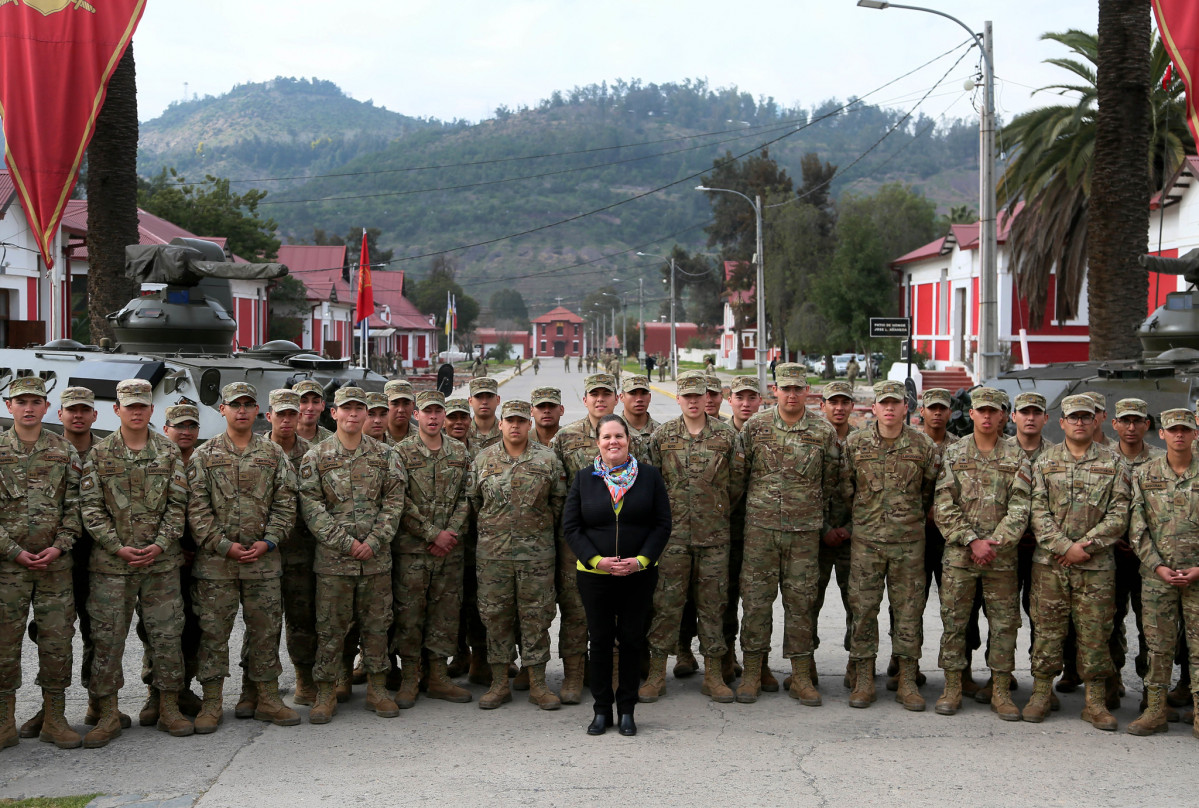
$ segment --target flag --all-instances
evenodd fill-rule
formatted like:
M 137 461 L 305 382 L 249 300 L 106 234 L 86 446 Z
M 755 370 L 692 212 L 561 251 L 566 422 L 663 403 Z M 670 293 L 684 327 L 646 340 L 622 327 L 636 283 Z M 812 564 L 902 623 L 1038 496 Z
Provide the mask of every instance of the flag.
M 453 321 L 453 327 L 456 331 L 457 327 L 457 318 L 456 299 L 456 295 L 452 296 L 451 310 Z
M 104 101 L 107 84 L 126 49 L 143 12 L 144 0 L 0 0 L 0 109 L 6 146 L 5 158 L 29 225 L 47 268 L 55 263 L 53 240 Z
M 1199 118 L 1195 98 L 1195 88 L 1196 71 L 1199 67 L 1199 5 L 1190 0 L 1153 0 L 1153 8 L 1159 31 L 1176 73 L 1184 82 L 1186 101 L 1186 119 L 1193 136 L 1199 142 Z
M 374 312 L 374 301 L 368 250 L 366 229 L 364 227 L 359 263 L 359 283 L 357 293 L 355 316 L 355 322 L 362 322 L 368 319 Z
M 450 336 L 451 332 L 453 317 L 452 308 L 452 301 L 450 292 L 447 289 L 447 307 L 445 321 L 445 333 L 448 338 Z

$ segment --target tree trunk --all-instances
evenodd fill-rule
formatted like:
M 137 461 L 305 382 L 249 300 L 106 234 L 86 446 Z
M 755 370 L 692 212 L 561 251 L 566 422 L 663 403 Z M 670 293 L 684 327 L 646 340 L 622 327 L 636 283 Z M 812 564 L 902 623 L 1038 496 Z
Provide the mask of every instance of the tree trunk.
M 88 214 L 87 244 L 89 261 L 87 290 L 92 339 L 97 343 L 101 337 L 112 337 L 112 329 L 105 315 L 117 311 L 140 291 L 138 285 L 125 277 L 125 246 L 138 243 L 136 152 L 138 136 L 135 65 L 131 43 L 112 75 L 103 107 L 98 116 L 94 135 L 87 150 L 88 168 L 87 180 Z
M 1133 333 L 1145 318 L 1148 286 L 1146 271 L 1137 264 L 1138 257 L 1147 251 L 1150 184 L 1149 166 L 1151 29 L 1149 0 L 1100 0 L 1098 17 L 1097 114 L 1087 238 L 1090 358 L 1094 360 L 1139 358 L 1141 348 Z

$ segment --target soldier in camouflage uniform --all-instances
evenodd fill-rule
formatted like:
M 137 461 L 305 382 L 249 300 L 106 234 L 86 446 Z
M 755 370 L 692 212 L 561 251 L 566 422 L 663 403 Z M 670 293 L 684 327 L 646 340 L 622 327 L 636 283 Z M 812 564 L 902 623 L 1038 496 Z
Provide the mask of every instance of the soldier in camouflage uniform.
M 317 542 L 315 562 L 318 651 L 313 674 L 318 695 L 309 715 L 311 724 L 328 723 L 336 712 L 334 684 L 342 666 L 345 638 L 351 624 L 357 621 L 361 634 L 363 662 L 368 682 L 366 708 L 381 717 L 397 717 L 400 711 L 386 689 L 388 661 L 387 636 L 392 619 L 391 547 L 405 504 L 406 475 L 397 455 L 383 443 L 361 434 L 366 415 L 366 393 L 359 387 L 341 387 L 335 394 L 333 413 L 338 428 L 334 436 L 309 450 L 300 464 L 299 495 L 302 515 Z
M 817 562 L 821 537 L 831 530 L 827 510 L 838 489 L 841 456 L 834 431 L 824 420 L 808 414 L 806 404 L 808 389 L 805 368 L 797 363 L 780 363 L 775 368 L 777 407 L 751 417 L 739 435 L 748 470 L 745 516 L 745 556 L 741 576 L 743 616 L 741 634 L 745 673 L 737 693 L 738 702 L 751 703 L 757 700 L 761 665 L 769 651 L 775 598 L 781 590 L 784 609 L 784 657 L 792 662 L 789 695 L 807 706 L 820 706 L 823 700 L 812 679 L 813 617 L 819 571 Z
M 471 412 L 468 400 L 461 398 L 446 399 L 445 406 L 446 412 L 444 430 L 447 435 L 467 445 L 471 422 Z
M 459 620 L 458 650 L 449 666 L 449 677 L 454 678 L 470 672 L 471 683 L 490 685 L 490 669 L 487 664 L 485 634 L 477 609 L 477 581 L 475 565 L 475 542 L 474 513 L 469 518 L 462 539 L 464 550 L 464 568 L 462 594 L 462 604 Z M 472 461 L 478 450 L 470 445 L 469 437 L 472 421 L 469 400 L 464 398 L 446 399 L 445 406 L 446 413 L 443 430 L 447 436 L 464 443 Z
M 97 725 L 83 740 L 87 748 L 102 747 L 121 734 L 116 695 L 124 683 L 122 659 L 130 622 L 137 606 L 146 625 L 153 662 L 153 683 L 160 691 L 158 728 L 175 736 L 191 735 L 195 728 L 178 710 L 178 694 L 184 674 L 180 640 L 184 623 L 179 568 L 183 561 L 180 543 L 188 499 L 187 481 L 180 451 L 168 438 L 150 431 L 153 395 L 151 384 L 138 378 L 118 383 L 116 411 L 122 426 L 94 447 L 83 468 L 80 490 L 82 521 L 95 540 L 90 560 L 91 590 L 87 606 L 92 621 L 95 658 L 88 692 L 98 700 L 101 711 Z
M 678 644 L 683 608 L 689 592 L 696 603 L 701 650 L 705 660 L 705 679 L 701 692 L 720 702 L 731 702 L 734 695 L 721 676 L 721 661 L 726 652 L 723 630 L 723 614 L 727 602 L 729 537 L 729 514 L 744 492 L 745 462 L 735 430 L 704 412 L 707 387 L 702 373 L 680 375 L 677 398 L 683 414 L 659 427 L 650 440 L 649 463 L 659 469 L 667 487 L 674 526 L 667 546 L 659 559 L 659 578 L 653 601 L 653 618 L 649 629 L 650 667 L 648 679 L 639 691 L 639 702 L 653 702 L 665 694 L 665 668 L 668 655 L 681 653 Z
M 13 380 L 5 392 L 6 403 L 14 426 L 0 435 L 0 748 L 18 745 L 18 731 L 15 722 L 15 695 L 21 684 L 21 648 L 30 610 L 39 624 L 38 641 L 39 672 L 36 680 L 43 693 L 43 718 L 37 737 L 62 749 L 80 747 L 82 740 L 65 719 L 65 689 L 70 685 L 75 614 L 71 551 L 81 532 L 78 505 L 81 466 L 78 454 L 66 439 L 43 428 L 42 420 L 49 407 L 42 378 L 28 375 Z
M 735 644 L 738 628 L 738 612 L 740 600 L 740 578 L 744 554 L 746 502 L 744 496 L 735 506 L 730 515 L 729 574 L 728 593 L 723 620 L 723 632 L 727 650 L 722 660 L 722 677 L 727 684 L 731 684 L 742 672 L 736 657 Z M 749 418 L 761 409 L 762 400 L 758 377 L 745 375 L 736 377 L 731 384 L 729 402 L 734 414 L 729 424 L 739 433 Z M 769 670 L 764 659 L 762 668 L 764 672 Z M 771 692 L 777 692 L 777 680 Z M 763 681 L 763 690 L 768 689 Z
M 395 450 L 408 474 L 404 513 L 399 532 L 392 545 L 393 567 L 394 640 L 392 649 L 402 660 L 403 680 L 395 699 L 401 710 L 414 706 L 418 690 L 421 650 L 428 652 L 427 696 L 459 703 L 471 702 L 471 693 L 455 685 L 448 677 L 447 660 L 456 648 L 461 600 L 464 551 L 459 539 L 466 527 L 469 511 L 469 495 L 474 486 L 471 461 L 465 445 L 441 433 L 445 410 L 443 394 L 428 390 L 417 395 L 418 431 L 399 443 Z
M 630 453 L 641 463 L 648 462 L 648 449 L 649 439 L 659 425 L 647 412 L 651 401 L 650 382 L 646 375 L 630 374 L 622 382 L 620 399 L 622 406 L 622 413 L 629 431 L 630 443 Z
M 830 529 L 822 536 L 818 557 L 818 576 L 816 597 L 813 607 L 813 649 L 819 649 L 818 618 L 823 606 L 827 589 L 835 574 L 845 616 L 844 651 L 849 652 L 852 623 L 852 614 L 849 601 L 849 584 L 851 549 L 850 533 L 852 522 L 850 503 L 842 499 L 842 492 L 838 489 L 829 504 L 828 515 Z M 853 388 L 846 382 L 834 380 L 826 383 L 822 391 L 821 412 L 834 430 L 837 449 L 843 458 L 850 429 L 849 417 L 853 412 L 855 404 Z M 843 678 L 845 689 L 852 688 L 853 667 L 850 659 Z M 813 682 L 818 680 L 813 673 Z
M 299 715 L 280 701 L 277 687 L 281 668 L 278 651 L 283 617 L 281 586 L 282 565 L 278 547 L 288 539 L 296 519 L 296 479 L 284 450 L 265 436 L 255 435 L 252 429 L 259 409 L 256 388 L 245 382 L 233 382 L 224 386 L 219 410 L 226 420 L 227 429 L 195 451 L 187 470 L 191 495 L 187 518 L 198 548 L 193 569 L 193 596 L 202 629 L 199 676 L 203 690 L 203 705 L 194 725 L 198 734 L 215 732 L 223 718 L 223 684 L 229 673 L 228 642 L 240 604 L 244 621 L 247 652 L 246 676 L 255 683 L 257 699 L 253 717 L 282 727 L 299 724 Z
M 491 669 L 487 662 L 486 632 L 477 608 L 477 590 L 476 557 L 477 531 L 473 514 L 464 538 L 465 550 L 465 562 L 462 617 L 460 623 L 460 637 L 465 637 L 470 649 L 469 681 L 476 684 L 491 685 Z M 500 442 L 502 429 L 497 414 L 501 401 L 496 380 L 488 378 L 480 378 L 471 380 L 469 403 L 473 411 L 466 440 L 467 448 L 473 460 L 481 450 Z M 453 407 L 447 407 L 447 421 L 452 414 Z
M 476 453 L 500 441 L 501 430 L 496 414 L 501 402 L 496 380 L 488 377 L 482 377 L 471 380 L 469 387 L 470 395 L 469 401 L 473 411 L 473 418 L 468 436 L 468 444 Z
M 720 414 L 720 408 L 724 400 L 724 390 L 722 381 L 714 372 L 704 373 L 706 389 L 705 413 L 727 423 L 728 417 Z
M 982 387 L 972 390 L 970 417 L 974 425 L 973 433 L 952 445 L 945 452 L 935 494 L 936 516 L 945 540 L 942 575 L 939 584 L 943 630 L 939 663 L 945 671 L 946 686 L 934 709 L 938 714 L 953 715 L 961 708 L 963 675 L 968 663 L 968 633 L 975 595 L 981 583 L 989 623 L 988 662 L 994 682 L 991 708 L 1002 720 L 1019 721 L 1021 713 L 1010 698 L 1010 677 L 1014 668 L 1016 636 L 1020 626 L 1019 595 L 1016 573 L 1016 548 L 1028 522 L 1031 492 L 1031 467 L 1019 446 L 1000 440 L 1005 417 L 997 389 Z
M 916 681 L 917 665 L 921 654 L 924 570 L 924 527 L 939 471 L 935 446 L 923 433 L 903 423 L 907 412 L 904 385 L 891 380 L 875 383 L 874 424 L 851 434 L 847 439 L 841 496 L 853 506 L 850 584 L 850 600 L 853 617 L 850 658 L 855 667 L 855 685 L 849 701 L 851 707 L 867 708 L 875 699 L 874 671 L 878 645 L 877 615 L 885 587 L 890 602 L 896 604 L 892 638 L 893 649 L 900 661 L 897 700 L 908 710 L 922 711 L 925 705 Z
M 297 434 L 313 446 L 331 436 L 332 432 L 320 425 L 320 419 L 325 410 L 325 394 L 323 386 L 314 379 L 305 379 L 294 384 L 291 389 L 300 395 L 300 414 L 296 429 Z
M 405 380 L 398 379 L 389 381 L 385 384 L 384 393 L 389 409 L 387 425 L 387 442 L 391 445 L 395 445 L 412 434 L 413 418 L 416 397 L 411 383 Z
M 538 387 L 532 391 L 530 399 L 534 421 L 534 428 L 530 435 L 530 439 L 544 446 L 551 447 L 553 439 L 561 429 L 560 421 L 566 410 L 561 402 L 561 390 L 553 387 Z
M 388 431 L 389 405 L 385 394 L 378 392 L 367 392 L 367 418 L 363 430 L 363 434 L 388 444 L 392 444 Z
M 1033 466 L 1034 483 L 1031 518 L 1037 542 L 1032 573 L 1032 612 L 1037 632 L 1032 657 L 1034 691 L 1023 713 L 1024 721 L 1042 722 L 1050 709 L 1050 684 L 1062 667 L 1062 644 L 1072 617 L 1078 634 L 1078 669 L 1086 684 L 1086 705 L 1081 716 L 1098 729 L 1116 730 L 1117 723 L 1105 706 L 1106 680 L 1112 673 L 1108 648 L 1114 609 L 1114 560 L 1110 548 L 1127 530 L 1131 480 L 1115 452 L 1093 443 L 1094 401 L 1086 396 L 1069 396 L 1063 400 L 1060 425 L 1066 437 L 1063 444 L 1048 448 Z
M 478 518 L 478 608 L 487 632 L 487 654 L 492 673 L 492 686 L 479 702 L 481 709 L 494 709 L 511 700 L 507 671 L 518 629 L 522 664 L 529 669 L 529 701 L 546 710 L 558 709 L 562 702 L 546 687 L 545 668 L 550 652 L 548 629 L 553 619 L 556 540 L 567 490 L 565 470 L 553 451 L 527 439 L 532 426 L 531 407 L 524 401 L 511 401 L 502 406 L 502 441 L 481 451 L 475 458 L 475 484 L 470 496 Z

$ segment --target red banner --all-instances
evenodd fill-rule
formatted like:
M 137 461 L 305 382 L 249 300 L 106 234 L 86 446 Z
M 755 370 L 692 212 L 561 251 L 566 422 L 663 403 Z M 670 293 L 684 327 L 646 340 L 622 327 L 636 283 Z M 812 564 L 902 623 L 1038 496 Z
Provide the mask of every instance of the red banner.
M 1199 115 L 1196 108 L 1195 87 L 1196 72 L 1199 68 L 1199 5 L 1191 0 L 1153 0 L 1153 8 L 1160 33 L 1175 70 L 1184 83 L 1185 89 L 1187 122 L 1194 138 L 1199 142 Z
M 359 263 L 359 283 L 357 293 L 355 316 L 355 323 L 361 322 L 371 316 L 374 312 L 374 301 L 366 230 L 364 227 Z
M 103 103 L 106 87 L 144 11 L 144 0 L 0 0 L 0 108 L 6 144 L 5 158 L 22 206 L 47 267 L 54 265 L 53 240 Z

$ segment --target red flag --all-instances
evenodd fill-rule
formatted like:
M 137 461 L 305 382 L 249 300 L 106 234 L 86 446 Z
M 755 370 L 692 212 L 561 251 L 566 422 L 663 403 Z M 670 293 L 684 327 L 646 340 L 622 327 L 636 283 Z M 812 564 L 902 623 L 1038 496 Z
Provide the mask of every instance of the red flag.
M 355 323 L 361 322 L 371 316 L 374 312 L 374 301 L 368 252 L 367 235 L 364 227 L 359 264 L 359 281 L 356 304 L 355 317 Z
M 1196 72 L 1199 68 L 1199 5 L 1189 0 L 1153 0 L 1153 7 L 1159 31 L 1172 63 L 1185 88 L 1187 122 L 1193 136 L 1199 141 L 1199 113 L 1196 108 L 1195 93 Z
M 6 149 L 5 159 L 46 266 L 54 265 L 52 242 L 104 100 L 107 84 L 129 42 L 144 10 L 144 0 L 0 0 L 0 116 L 3 120 Z

